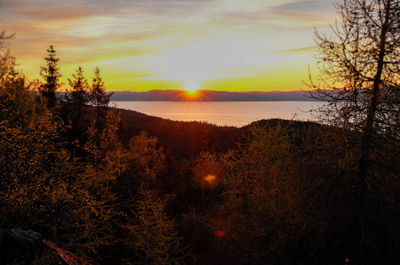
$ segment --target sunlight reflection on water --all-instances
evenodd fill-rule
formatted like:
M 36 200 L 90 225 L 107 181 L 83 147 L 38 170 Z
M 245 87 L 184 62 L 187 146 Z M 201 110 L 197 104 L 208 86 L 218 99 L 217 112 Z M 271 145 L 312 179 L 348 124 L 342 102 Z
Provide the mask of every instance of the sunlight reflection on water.
M 160 101 L 116 101 L 115 103 L 118 108 L 133 110 L 150 115 L 173 120 L 186 121 L 205 121 L 212 124 L 234 126 L 238 127 L 246 125 L 256 120 L 276 118 L 300 120 L 317 120 L 309 110 L 322 106 L 325 102 L 305 101 L 267 101 L 245 102 L 182 102 Z

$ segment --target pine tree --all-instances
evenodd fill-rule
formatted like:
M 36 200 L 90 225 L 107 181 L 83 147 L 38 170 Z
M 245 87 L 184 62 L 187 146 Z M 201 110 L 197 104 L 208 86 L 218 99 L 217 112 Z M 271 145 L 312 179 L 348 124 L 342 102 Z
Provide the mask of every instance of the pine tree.
M 70 154 L 64 147 L 64 139 L 62 139 L 63 124 L 59 119 L 53 118 L 55 114 L 34 99 L 35 95 L 27 84 L 25 77 L 16 71 L 13 58 L 8 58 L 1 67 L 0 76 L 0 201 L 0 228 L 19 228 L 38 232 L 51 241 L 87 255 L 89 250 L 94 251 L 96 246 L 103 244 L 97 232 L 107 226 L 104 203 L 88 192 L 85 181 L 87 177 L 83 172 L 81 164 L 70 158 Z
M 90 100 L 91 104 L 95 107 L 96 111 L 96 126 L 100 129 L 104 127 L 104 121 L 109 104 L 110 100 L 112 94 L 106 94 L 106 90 L 104 84 L 104 83 L 100 74 L 100 70 L 97 66 L 95 70 L 95 75 L 93 79 L 91 88 L 90 93 Z
M 72 149 L 79 148 L 74 151 L 78 151 L 77 155 L 82 155 L 82 147 L 86 140 L 86 133 L 89 126 L 90 125 L 89 118 L 88 108 L 89 98 L 88 92 L 89 88 L 88 82 L 83 73 L 83 70 L 80 66 L 76 71 L 76 73 L 72 75 L 72 79 L 68 79 L 69 84 L 73 91 L 68 92 L 65 97 L 64 102 L 62 114 L 65 121 L 71 125 L 68 132 L 69 142 L 73 144 Z
M 86 78 L 84 76 L 82 67 L 78 67 L 75 74 L 72 75 L 72 79 L 68 79 L 69 84 L 72 89 L 73 90 L 69 93 L 71 94 L 67 96 L 67 102 L 73 104 L 78 107 L 82 107 L 84 106 L 89 102 L 88 91 L 89 86 Z
M 41 68 L 40 74 L 45 81 L 46 82 L 41 85 L 40 90 L 41 96 L 47 99 L 47 105 L 49 109 L 54 109 L 57 103 L 57 97 L 56 93 L 61 85 L 60 81 L 61 75 L 57 64 L 59 60 L 56 56 L 56 51 L 53 45 L 49 45 L 51 46 L 47 49 L 48 55 L 44 58 L 46 62 L 46 66 L 42 67 Z
M 111 95 L 107 95 L 103 80 L 102 79 L 99 67 L 95 67 L 95 75 L 92 82 L 91 93 L 91 97 L 90 99 L 92 104 L 96 107 L 108 107 L 110 100 Z

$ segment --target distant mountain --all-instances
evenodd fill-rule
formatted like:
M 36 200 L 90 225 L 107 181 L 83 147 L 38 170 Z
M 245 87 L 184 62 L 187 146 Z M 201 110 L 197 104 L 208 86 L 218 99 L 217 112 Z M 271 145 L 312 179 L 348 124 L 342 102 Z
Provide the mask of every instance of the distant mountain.
M 281 91 L 265 92 L 231 92 L 221 91 L 201 90 L 189 93 L 181 90 L 151 90 L 153 91 L 141 92 L 114 92 L 112 96 L 112 101 L 315 101 L 307 96 L 307 92 L 301 91 L 279 92 Z

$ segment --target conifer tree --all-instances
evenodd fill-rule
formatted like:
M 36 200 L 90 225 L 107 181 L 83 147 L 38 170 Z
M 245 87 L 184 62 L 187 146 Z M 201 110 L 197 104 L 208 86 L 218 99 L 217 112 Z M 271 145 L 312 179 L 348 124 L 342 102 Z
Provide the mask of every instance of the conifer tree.
M 320 64 L 322 85 L 316 84 L 311 81 L 311 87 L 318 90 L 314 97 L 328 102 L 320 111 L 321 120 L 329 124 L 342 128 L 344 142 L 352 142 L 357 154 L 354 162 L 355 167 L 345 169 L 349 172 L 357 172 L 358 178 L 356 190 L 358 194 L 354 207 L 354 218 L 351 230 L 360 232 L 356 237 L 359 251 L 356 255 L 360 264 L 366 264 L 374 252 L 382 251 L 381 246 L 376 246 L 377 238 L 373 234 L 380 234 L 386 226 L 382 224 L 391 216 L 393 224 L 399 222 L 398 216 L 393 212 L 384 217 L 381 211 L 382 207 L 394 209 L 398 207 L 398 201 L 395 194 L 386 192 L 391 181 L 398 178 L 400 170 L 399 154 L 400 150 L 400 80 L 399 76 L 400 68 L 400 0 L 345 0 L 337 7 L 342 20 L 332 27 L 333 36 L 328 36 L 317 33 L 317 42 L 320 52 Z M 391 233 L 392 239 L 386 241 L 394 240 L 395 235 Z M 373 218 L 375 225 L 371 224 Z
M 275 127 L 267 128 L 253 126 L 249 131 L 249 135 L 241 143 L 236 151 L 227 153 L 221 161 L 223 168 L 222 184 L 225 186 L 222 195 L 223 200 L 222 205 L 217 212 L 221 213 L 230 225 L 226 237 L 234 243 L 227 246 L 228 252 L 232 252 L 233 259 L 241 262 L 237 264 L 257 264 L 260 260 L 267 261 L 267 264 L 275 264 L 271 261 L 277 257 L 277 253 L 283 250 L 285 242 L 292 242 L 300 228 L 299 213 L 295 210 L 300 197 L 296 189 L 297 181 L 293 176 L 293 169 L 290 165 L 295 161 L 288 131 L 288 127 L 279 124 Z
M 34 100 L 34 95 L 26 81 L 24 76 L 14 69 L 14 61 L 12 57 L 1 60 L 0 83 L 0 211 L 0 228 L 17 228 L 39 232 L 43 237 L 86 256 L 89 252 L 94 252 L 96 247 L 105 243 L 98 235 L 108 225 L 102 221 L 106 219 L 104 203 L 88 191 L 87 176 L 82 171 L 83 165 L 70 158 L 70 154 L 64 147 L 64 139 L 62 139 L 63 123 L 54 118 L 54 114 L 43 105 Z
M 99 67 L 95 67 L 95 75 L 92 82 L 91 93 L 91 103 L 96 107 L 107 107 L 110 101 L 110 99 L 111 95 L 106 95 L 106 91 Z
M 41 96 L 45 97 L 47 101 L 47 105 L 49 109 L 53 109 L 56 105 L 57 101 L 57 97 L 56 93 L 60 86 L 61 86 L 60 79 L 62 75 L 60 73 L 59 68 L 57 64 L 59 60 L 56 56 L 56 51 L 53 45 L 49 45 L 51 46 L 47 49 L 48 55 L 44 58 L 46 62 L 46 66 L 42 67 L 41 68 L 40 74 L 45 81 L 46 82 L 41 85 L 40 90 Z
M 68 79 L 69 84 L 72 89 L 72 90 L 69 96 L 68 94 L 67 102 L 68 102 L 77 106 L 82 107 L 86 105 L 89 102 L 88 91 L 89 86 L 86 78 L 84 76 L 82 67 L 78 67 L 75 74 L 72 75 L 72 79 Z
M 155 188 L 161 185 L 160 177 L 161 173 L 165 166 L 165 156 L 162 148 L 158 147 L 158 139 L 150 136 L 144 131 L 138 135 L 131 138 L 127 147 L 127 168 L 123 174 L 118 179 L 118 187 L 121 198 L 130 202 L 137 196 L 137 192 L 142 189 Z
M 68 92 L 65 98 L 63 109 L 64 120 L 71 125 L 69 132 L 69 142 L 73 144 L 74 147 L 79 147 L 77 151 L 83 151 L 82 147 L 86 139 L 86 133 L 90 123 L 89 120 L 88 109 L 87 105 L 89 102 L 89 97 L 88 93 L 89 87 L 88 82 L 83 73 L 83 70 L 80 66 L 73 75 L 71 79 L 68 79 L 69 84 L 73 91 Z M 78 155 L 82 155 L 79 152 Z
M 106 116 L 106 126 L 101 130 L 97 129 L 93 120 L 88 130 L 88 139 L 85 145 L 85 149 L 88 155 L 88 175 L 92 175 L 94 177 L 89 180 L 88 186 L 92 186 L 96 193 L 111 199 L 112 195 L 106 195 L 110 187 L 115 183 L 117 179 L 127 168 L 128 154 L 127 150 L 124 147 L 119 138 L 120 113 L 115 110 L 110 110 Z
M 165 202 L 158 197 L 154 191 L 144 190 L 140 192 L 139 197 L 135 205 L 136 216 L 134 224 L 126 226 L 131 239 L 125 242 L 134 249 L 136 255 L 135 264 L 158 265 L 175 265 L 182 264 L 186 256 L 187 250 L 183 245 L 182 240 L 178 235 L 176 226 L 173 220 L 168 217 L 165 212 Z
M 100 129 L 105 126 L 103 125 L 106 114 L 107 108 L 109 105 L 111 94 L 106 95 L 106 90 L 101 76 L 99 67 L 96 67 L 95 71 L 95 75 L 92 81 L 92 84 L 90 92 L 90 100 L 91 104 L 95 107 L 96 111 L 96 124 L 99 129 Z
M 398 76 L 400 69 L 400 46 L 400 0 L 345 0 L 338 8 L 342 19 L 341 23 L 333 27 L 333 37 L 317 34 L 317 42 L 321 53 L 320 60 L 323 81 L 323 85 L 311 84 L 318 92 L 313 96 L 328 102 L 323 108 L 321 118 L 331 124 L 360 133 L 359 143 L 360 147 L 359 170 L 360 194 L 366 193 L 369 179 L 372 172 L 374 146 L 379 146 L 379 137 L 384 137 L 396 146 L 400 141 L 400 80 Z

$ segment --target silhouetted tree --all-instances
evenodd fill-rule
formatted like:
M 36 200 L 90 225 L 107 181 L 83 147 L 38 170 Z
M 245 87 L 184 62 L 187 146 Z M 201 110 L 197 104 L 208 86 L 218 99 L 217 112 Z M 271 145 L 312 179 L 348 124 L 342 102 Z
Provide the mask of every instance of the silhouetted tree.
M 373 211 L 370 204 L 371 192 L 388 202 L 384 197 L 392 195 L 383 195 L 382 190 L 388 179 L 398 177 L 400 171 L 398 155 L 392 155 L 400 152 L 400 80 L 399 76 L 400 68 L 400 0 L 345 0 L 338 7 L 341 17 L 341 22 L 333 27 L 333 37 L 328 37 L 317 33 L 317 41 L 320 51 L 320 61 L 323 85 L 316 85 L 311 81 L 311 86 L 318 91 L 312 96 L 329 102 L 320 111 L 322 121 L 344 128 L 351 141 L 357 141 L 359 145 L 358 169 L 358 197 L 356 210 L 360 227 L 360 252 L 361 256 L 368 254 L 364 248 L 367 243 L 365 232 L 368 212 Z
M 85 105 L 89 102 L 88 90 L 89 86 L 86 78 L 84 76 L 82 67 L 78 67 L 75 74 L 72 75 L 73 79 L 68 79 L 69 84 L 72 89 L 72 90 L 69 96 L 68 94 L 67 100 L 68 102 L 81 107 Z
M 106 90 L 104 84 L 104 83 L 100 74 L 100 70 L 97 66 L 95 70 L 95 75 L 92 81 L 92 85 L 90 91 L 90 103 L 95 107 L 96 115 L 96 126 L 100 129 L 104 127 L 105 118 L 107 110 L 112 94 L 106 94 Z
M 62 134 L 64 124 L 40 102 L 34 100 L 35 96 L 22 74 L 13 69 L 14 65 L 13 59 L 9 58 L 1 67 L 8 71 L 1 71 L 0 82 L 0 210 L 0 228 L 18 228 L 40 232 L 45 238 L 86 255 L 95 252 L 97 246 L 104 244 L 103 238 L 98 235 L 108 227 L 109 213 L 103 202 L 94 194 L 88 191 L 88 180 L 91 176 L 85 166 L 74 159 L 70 159 L 71 155 L 64 147 L 64 140 Z
M 72 90 L 66 94 L 64 101 L 63 111 L 64 119 L 67 123 L 70 123 L 71 127 L 68 133 L 69 135 L 69 142 L 74 144 L 74 147 L 78 147 L 79 152 L 83 150 L 81 147 L 84 143 L 86 138 L 86 133 L 90 123 L 89 118 L 87 105 L 89 102 L 89 93 L 88 95 L 89 86 L 87 80 L 83 74 L 83 70 L 80 66 L 76 71 L 76 73 L 72 75 L 72 79 L 68 79 L 69 84 Z
M 110 101 L 111 95 L 111 94 L 107 95 L 103 80 L 101 76 L 100 70 L 98 66 L 95 69 L 95 76 L 93 77 L 91 90 L 90 91 L 90 100 L 93 105 L 97 108 L 109 107 L 108 106 Z
M 48 55 L 44 58 L 46 62 L 46 66 L 42 67 L 41 68 L 40 74 L 45 81 L 40 88 L 40 92 L 42 96 L 46 98 L 47 102 L 48 109 L 53 109 L 56 105 L 57 101 L 57 97 L 56 92 L 61 85 L 60 81 L 61 75 L 57 64 L 59 60 L 56 56 L 56 51 L 53 45 L 49 45 L 51 46 L 47 49 Z
M 343 4 L 338 6 L 342 19 L 342 23 L 333 28 L 334 32 L 334 39 L 317 33 L 317 39 L 321 54 L 320 59 L 324 85 L 320 86 L 313 85 L 319 92 L 313 96 L 329 102 L 322 110 L 323 114 L 322 119 L 330 123 L 360 132 L 360 152 L 359 167 L 360 187 L 365 193 L 369 172 L 369 167 L 371 163 L 371 149 L 375 142 L 377 135 L 386 137 L 390 141 L 400 141 L 400 80 L 398 74 L 400 70 L 400 47 L 400 2 L 393 0 L 345 0 Z

